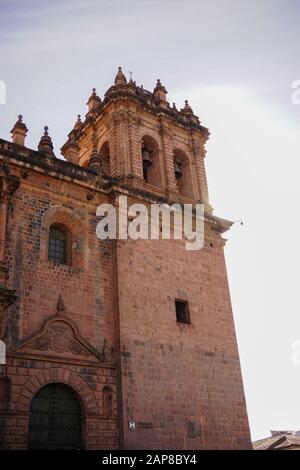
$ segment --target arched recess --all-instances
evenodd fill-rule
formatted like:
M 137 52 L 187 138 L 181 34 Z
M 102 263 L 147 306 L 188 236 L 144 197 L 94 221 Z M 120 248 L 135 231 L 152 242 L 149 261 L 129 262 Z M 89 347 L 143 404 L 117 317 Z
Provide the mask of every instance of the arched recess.
M 49 230 L 51 226 L 56 226 L 62 229 L 67 236 L 68 244 L 68 264 L 81 269 L 86 269 L 88 265 L 88 220 L 84 214 L 63 206 L 53 206 L 45 212 L 42 220 L 41 235 L 41 257 L 44 261 L 48 261 L 49 257 Z
M 158 144 L 154 138 L 148 135 L 144 135 L 141 140 L 141 155 L 143 174 L 144 181 L 154 186 L 158 187 L 162 187 L 162 173 L 160 157 Z
M 186 197 L 190 199 L 194 199 L 193 181 L 190 161 L 186 153 L 180 149 L 175 149 L 173 152 L 174 171 L 178 189 L 181 194 Z
M 59 367 L 55 366 L 39 371 L 27 380 L 16 398 L 16 412 L 23 414 L 28 420 L 29 416 L 30 404 L 34 395 L 44 386 L 53 382 L 58 382 L 70 386 L 74 391 L 78 397 L 81 405 L 82 418 L 83 446 L 86 446 L 86 424 L 90 418 L 94 419 L 95 416 L 99 415 L 98 404 L 94 393 L 82 377 L 74 372 L 63 367 Z
M 28 449 L 68 450 L 78 450 L 84 448 L 84 434 L 83 430 L 84 414 L 84 408 L 80 398 L 72 387 L 64 383 L 56 382 L 51 382 L 41 387 L 33 396 L 30 404 L 28 428 Z
M 54 382 L 62 383 L 69 386 L 73 389 L 80 399 L 81 404 L 83 408 L 82 411 L 83 415 L 87 417 L 98 414 L 97 402 L 94 393 L 81 376 L 63 367 L 50 367 L 42 371 L 39 371 L 26 381 L 19 394 L 16 403 L 16 410 L 21 413 L 28 412 L 32 398 L 37 391 L 45 385 Z

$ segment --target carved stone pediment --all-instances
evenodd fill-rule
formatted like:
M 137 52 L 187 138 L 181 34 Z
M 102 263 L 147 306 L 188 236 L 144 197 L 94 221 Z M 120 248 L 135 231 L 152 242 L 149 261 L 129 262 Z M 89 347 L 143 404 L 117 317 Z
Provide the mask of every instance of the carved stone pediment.
M 47 320 L 40 331 L 23 341 L 16 347 L 10 350 L 10 353 L 17 353 L 41 356 L 48 356 L 72 360 L 99 362 L 109 362 L 108 358 L 91 346 L 85 339 L 81 337 L 77 329 L 72 320 L 65 316 L 55 315 Z

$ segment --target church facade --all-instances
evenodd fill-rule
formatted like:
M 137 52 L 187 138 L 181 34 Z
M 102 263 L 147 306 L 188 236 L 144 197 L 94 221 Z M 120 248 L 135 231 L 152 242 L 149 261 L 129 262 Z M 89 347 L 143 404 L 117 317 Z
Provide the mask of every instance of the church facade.
M 101 100 L 94 89 L 88 101 L 88 111 L 83 121 L 79 116 L 61 151 L 64 158 L 56 158 L 47 126 L 36 150 L 26 147 L 27 128 L 20 115 L 12 130 L 12 142 L 0 139 L 0 338 L 6 346 L 6 363 L 0 366 L 0 449 L 250 449 L 251 443 L 223 249 L 225 242 L 222 236 L 232 225 L 229 221 L 215 216 L 209 201 L 204 162 L 205 146 L 209 133 L 194 114 L 188 102 L 179 110 L 167 102 L 167 92 L 159 79 L 152 93 L 126 79 L 120 67 L 113 83 Z M 205 209 L 205 236 L 203 249 L 187 252 L 184 240 L 125 240 L 115 239 L 100 240 L 96 235 L 98 205 L 107 203 L 117 207 L 120 196 L 126 196 L 130 203 L 203 204 Z

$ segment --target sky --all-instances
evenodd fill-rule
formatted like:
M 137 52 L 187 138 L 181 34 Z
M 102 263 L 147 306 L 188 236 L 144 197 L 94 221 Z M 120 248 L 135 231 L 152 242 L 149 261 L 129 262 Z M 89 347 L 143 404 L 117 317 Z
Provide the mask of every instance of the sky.
M 36 149 L 44 126 L 48 125 L 57 156 L 79 112 L 84 116 L 87 111 L 86 102 L 94 86 L 100 97 L 111 86 L 118 66 L 128 75 L 131 70 L 135 81 L 151 91 L 159 77 L 168 90 L 168 99 L 180 108 L 186 98 L 203 124 L 210 129 L 211 135 L 207 147 L 206 165 L 211 203 L 216 215 L 234 220 L 243 220 L 243 225 L 237 222 L 227 234 L 226 259 L 251 432 L 253 440 L 268 436 L 271 430 L 300 430 L 300 353 L 300 302 L 299 273 L 300 259 L 298 202 L 300 198 L 300 104 L 292 104 L 292 82 L 300 79 L 300 1 L 293 0 L 151 0 L 0 0 L 0 79 L 6 83 L 6 104 L 0 104 L 0 137 L 10 141 L 10 131 L 19 114 L 23 114 L 25 123 L 29 129 L 26 145 Z

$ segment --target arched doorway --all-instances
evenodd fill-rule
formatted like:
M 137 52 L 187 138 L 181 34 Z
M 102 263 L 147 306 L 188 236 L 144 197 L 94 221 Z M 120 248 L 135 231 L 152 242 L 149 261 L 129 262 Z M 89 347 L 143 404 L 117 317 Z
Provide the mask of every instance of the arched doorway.
M 73 450 L 82 448 L 82 417 L 80 404 L 75 394 L 71 388 L 61 383 L 51 383 L 42 387 L 34 396 L 30 405 L 28 444 L 28 449 L 58 449 Z

